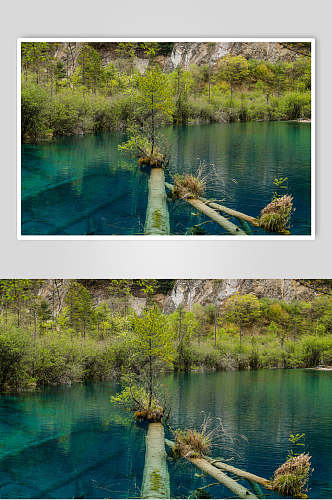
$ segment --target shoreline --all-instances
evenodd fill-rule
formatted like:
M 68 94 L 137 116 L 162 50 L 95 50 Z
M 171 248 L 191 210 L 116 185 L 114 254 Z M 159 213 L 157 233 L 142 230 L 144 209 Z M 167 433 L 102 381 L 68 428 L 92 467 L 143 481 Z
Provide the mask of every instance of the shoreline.
M 195 119 L 190 120 L 185 124 L 165 124 L 165 127 L 186 127 L 221 124 L 220 125 L 256 123 L 302 123 L 311 124 L 312 120 L 310 119 L 299 118 L 294 120 L 265 120 L 263 119 L 251 120 L 221 121 L 215 121 Z M 82 137 L 94 135 L 113 133 L 126 133 L 125 129 L 121 127 L 110 130 L 100 131 L 88 131 L 84 133 L 81 131 L 59 135 L 51 135 L 47 137 L 41 137 L 36 140 L 26 138 L 25 140 L 21 139 L 21 147 L 25 145 L 37 145 L 55 142 L 60 139 L 72 137 Z

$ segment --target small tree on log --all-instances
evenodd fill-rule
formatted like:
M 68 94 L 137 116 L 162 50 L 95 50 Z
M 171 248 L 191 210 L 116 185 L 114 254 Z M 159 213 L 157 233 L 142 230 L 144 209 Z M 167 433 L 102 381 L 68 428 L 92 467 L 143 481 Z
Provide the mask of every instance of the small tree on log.
M 135 316 L 133 322 L 132 352 L 134 353 L 130 363 L 135 366 L 135 372 L 124 377 L 125 386 L 123 392 L 110 399 L 114 403 L 123 405 L 128 409 L 135 410 L 135 418 L 138 420 L 147 420 L 151 422 L 160 422 L 165 414 L 167 407 L 166 398 L 162 396 L 156 380 L 156 376 L 159 370 L 158 363 L 170 363 L 173 356 L 171 339 L 166 319 L 157 307 L 148 309 L 142 316 Z
M 171 118 L 172 112 L 171 88 L 170 88 L 168 76 L 162 72 L 158 66 L 154 66 L 147 70 L 145 74 L 138 77 L 138 87 L 135 91 L 135 100 L 137 104 L 136 112 L 128 129 L 129 135 L 130 136 L 127 142 L 119 146 L 120 150 L 134 153 L 140 157 L 140 164 L 144 164 L 152 166 L 162 166 L 165 159 L 165 153 L 160 152 L 160 145 L 157 136 L 157 130 L 163 120 Z
M 134 327 L 135 334 L 134 343 L 134 347 L 142 357 L 143 365 L 145 368 L 142 374 L 146 376 L 147 385 L 146 389 L 149 396 L 148 409 L 150 411 L 152 401 L 154 394 L 154 383 L 156 362 L 159 360 L 170 362 L 171 358 L 171 347 L 170 338 L 165 319 L 161 312 L 156 308 L 147 310 L 143 316 L 135 318 Z

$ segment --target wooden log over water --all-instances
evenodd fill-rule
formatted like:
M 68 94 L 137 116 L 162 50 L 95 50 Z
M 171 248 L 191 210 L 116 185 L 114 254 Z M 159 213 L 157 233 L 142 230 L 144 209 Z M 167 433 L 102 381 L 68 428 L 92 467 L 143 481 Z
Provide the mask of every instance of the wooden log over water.
M 146 446 L 145 463 L 141 494 L 141 498 L 146 499 L 153 499 L 170 498 L 170 486 L 168 470 L 167 466 L 164 436 L 164 426 L 160 423 L 149 423 L 148 432 L 146 438 Z
M 167 201 L 165 189 L 165 180 L 163 168 L 157 167 L 151 167 L 148 188 L 149 192 L 148 197 L 148 201 L 144 231 L 144 235 L 166 235 L 170 233 L 169 215 L 167 205 Z
M 259 227 L 260 225 L 259 220 L 253 217 L 247 215 L 243 213 L 219 204 L 200 197 L 199 199 L 205 203 L 210 207 L 225 213 L 236 218 L 250 223 L 255 226 Z
M 199 199 L 195 198 L 181 198 L 183 199 L 192 206 L 208 217 L 222 227 L 228 232 L 233 235 L 245 235 L 246 233 L 241 229 L 230 221 L 218 213 L 212 208 Z M 171 190 L 173 190 L 173 184 L 165 183 L 166 187 Z
M 184 457 L 190 462 L 204 472 L 212 477 L 217 481 L 222 484 L 231 491 L 239 498 L 258 498 L 251 491 L 243 486 L 220 470 L 219 470 L 204 458 L 198 458 Z M 167 439 L 164 440 L 169 447 L 174 448 L 174 442 Z
M 237 468 L 233 466 L 218 460 L 205 456 L 204 458 L 212 465 L 222 470 L 226 471 L 243 478 L 249 481 L 257 483 L 263 485 L 267 489 L 271 489 L 270 482 L 266 479 L 246 471 Z

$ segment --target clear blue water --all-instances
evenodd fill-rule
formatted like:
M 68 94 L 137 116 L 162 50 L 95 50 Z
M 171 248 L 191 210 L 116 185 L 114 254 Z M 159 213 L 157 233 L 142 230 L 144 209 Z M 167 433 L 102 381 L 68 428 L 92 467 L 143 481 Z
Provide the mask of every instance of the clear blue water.
M 147 174 L 140 170 L 135 159 L 131 159 L 118 151 L 118 144 L 125 140 L 125 135 L 120 133 L 107 133 L 95 135 L 79 136 L 62 138 L 52 142 L 35 145 L 27 144 L 22 145 L 22 235 L 135 235 L 143 233 L 147 200 Z M 294 197 L 295 212 L 292 218 L 291 233 L 299 235 L 310 234 L 310 155 L 310 124 L 290 122 L 246 123 L 195 125 L 184 127 L 170 127 L 163 130 L 171 152 L 170 172 L 196 172 L 201 162 L 206 165 L 204 172 L 209 172 L 207 197 L 219 200 L 223 200 L 224 204 L 253 216 L 258 216 L 262 208 L 271 200 L 274 177 L 288 177 L 288 190 Z M 206 221 L 205 216 L 199 214 L 184 201 L 180 200 L 175 203 L 169 202 L 171 234 L 181 235 L 190 233 L 192 226 Z M 202 226 L 207 234 L 223 234 L 223 229 L 211 222 Z M 253 234 L 266 234 L 256 229 Z
M 76 385 L 71 388 L 51 388 L 35 393 L 16 395 L 1 395 L 0 400 L 0 498 L 139 498 L 144 464 L 144 441 L 146 428 L 135 424 L 127 413 L 110 405 L 109 398 L 119 387 L 112 382 L 85 385 Z M 309 498 L 332 498 L 332 373 L 303 370 L 261 370 L 249 372 L 194 373 L 189 375 L 170 375 L 163 378 L 163 383 L 168 389 L 172 405 L 171 426 L 176 427 L 198 427 L 208 414 L 215 423 L 217 417 L 221 417 L 227 437 L 221 437 L 218 447 L 212 449 L 211 456 L 235 459 L 231 463 L 267 478 L 284 461 L 289 449 L 288 433 L 305 432 L 305 449 L 311 453 L 314 470 L 310 483 Z M 199 471 L 186 461 L 168 460 L 171 483 L 171 493 L 174 498 L 187 498 L 197 488 L 214 481 L 200 477 Z M 220 485 L 209 489 L 213 498 L 229 497 L 229 493 Z

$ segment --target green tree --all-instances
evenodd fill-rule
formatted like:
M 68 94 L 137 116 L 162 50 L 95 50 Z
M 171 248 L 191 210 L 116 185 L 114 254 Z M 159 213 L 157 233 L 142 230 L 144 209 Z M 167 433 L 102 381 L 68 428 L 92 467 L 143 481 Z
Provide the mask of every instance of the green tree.
M 101 304 L 94 308 L 94 320 L 96 325 L 98 338 L 105 338 L 106 334 L 111 328 L 111 324 L 109 320 L 110 318 L 110 310 L 107 304 L 103 302 Z
M 27 73 L 29 68 L 35 73 L 36 83 L 39 84 L 40 82 L 41 70 L 47 60 L 49 59 L 50 45 L 48 42 L 22 42 L 21 47 L 21 59 L 22 67 L 25 72 L 27 80 Z
M 173 118 L 173 122 L 178 123 L 187 123 L 189 115 L 189 97 L 193 82 L 193 80 L 190 72 L 183 70 L 179 65 L 175 70 L 170 76 L 171 85 L 173 93 L 175 97 L 175 106 Z
M 277 301 L 271 304 L 269 308 L 268 314 L 271 319 L 278 327 L 278 334 L 281 343 L 281 347 L 283 347 L 287 329 L 289 325 L 290 319 L 289 314 L 287 310 L 287 306 L 282 302 Z
M 96 93 L 97 86 L 99 85 L 102 78 L 102 69 L 101 58 L 97 50 L 87 43 L 83 43 L 81 47 L 80 53 L 78 59 L 80 76 L 82 85 L 89 90 L 93 90 L 94 93 Z
M 129 64 L 130 74 L 132 74 L 134 70 L 135 61 L 136 57 L 136 52 L 138 47 L 138 43 L 136 42 L 119 42 L 115 50 L 116 55 L 121 59 L 128 60 Z
M 236 324 L 239 328 L 240 332 L 240 350 L 242 350 L 242 338 L 244 329 L 250 326 L 259 318 L 260 314 L 260 303 L 256 296 L 252 293 L 244 295 L 239 295 L 241 294 L 237 293 L 228 298 L 225 305 L 224 315 L 225 319 Z
M 231 108 L 232 106 L 232 99 L 234 86 L 241 83 L 248 77 L 249 73 L 248 61 L 242 56 L 232 56 L 228 55 L 221 59 L 219 66 L 219 76 L 227 82 L 229 83 L 231 92 Z
M 16 321 L 18 328 L 21 324 L 22 316 L 22 311 L 28 300 L 31 300 L 32 292 L 35 285 L 34 280 L 26 279 L 9 279 L 5 280 L 1 280 L 0 284 L 1 286 L 1 294 L 3 302 L 5 305 L 5 307 L 10 307 L 15 311 L 16 317 Z
M 94 316 L 94 307 L 92 297 L 89 291 L 81 284 L 76 281 L 71 281 L 68 291 L 65 298 L 66 309 L 65 313 L 70 325 L 77 333 L 81 333 L 85 339 L 87 327 L 93 323 Z
M 140 76 L 138 80 L 138 90 L 135 94 L 136 106 L 137 104 L 136 114 L 133 118 L 135 126 L 128 129 L 132 135 L 125 144 L 119 146 L 120 150 L 133 152 L 142 156 L 146 156 L 151 159 L 156 155 L 161 155 L 157 143 L 157 129 L 164 119 L 171 119 L 172 111 L 172 107 L 171 90 L 168 76 L 162 72 L 158 65 L 147 70 L 145 74 Z
M 145 381 L 145 388 L 149 396 L 148 411 L 151 407 L 151 404 L 155 394 L 154 381 L 156 374 L 156 365 L 158 361 L 163 361 L 167 363 L 171 362 L 173 354 L 171 340 L 165 316 L 156 307 L 148 309 L 142 316 L 135 316 L 134 325 L 133 351 L 139 356 L 141 367 L 141 372 L 140 374 L 141 380 Z

